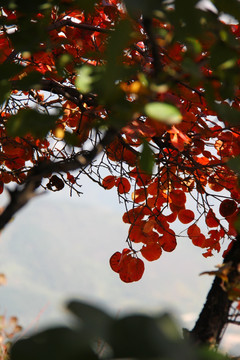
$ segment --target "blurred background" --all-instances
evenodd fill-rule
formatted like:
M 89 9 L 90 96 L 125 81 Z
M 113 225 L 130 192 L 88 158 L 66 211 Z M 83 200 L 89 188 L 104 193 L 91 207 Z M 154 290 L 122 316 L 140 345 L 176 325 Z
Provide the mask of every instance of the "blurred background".
M 177 248 L 171 253 L 164 252 L 160 259 L 154 262 L 145 262 L 145 273 L 139 282 L 128 284 L 121 282 L 117 274 L 110 269 L 109 258 L 116 251 L 124 249 L 129 225 L 122 223 L 124 208 L 118 201 L 116 190 L 104 190 L 87 179 L 82 179 L 83 196 L 79 197 L 74 194 L 70 197 L 68 188 L 55 194 L 48 192 L 38 196 L 16 215 L 14 219 L 0 235 L 0 272 L 7 276 L 7 284 L 1 287 L 0 314 L 8 316 L 16 315 L 25 331 L 37 330 L 50 324 L 64 323 L 68 318 L 64 306 L 66 300 L 74 298 L 89 301 L 116 316 L 120 316 L 130 312 L 143 312 L 149 314 L 170 311 L 175 316 L 180 327 L 192 328 L 200 312 L 213 279 L 209 275 L 198 276 L 202 271 L 213 270 L 214 266 L 222 262 L 222 258 L 219 254 L 207 259 L 202 256 L 202 249 L 195 247 L 188 238 L 179 239 Z M 227 329 L 221 349 L 239 355 L 240 327 L 232 326 Z M 4 206 L 8 196 L 1 196 L 0 206 Z

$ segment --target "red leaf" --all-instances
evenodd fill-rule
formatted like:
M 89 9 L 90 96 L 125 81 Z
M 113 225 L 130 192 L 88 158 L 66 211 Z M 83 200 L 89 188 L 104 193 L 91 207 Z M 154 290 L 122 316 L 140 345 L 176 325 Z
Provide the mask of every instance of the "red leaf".
M 162 249 L 160 245 L 156 242 L 150 242 L 152 243 L 148 243 L 147 245 L 142 247 L 141 252 L 142 256 L 149 261 L 153 261 L 159 259 L 162 253 Z
M 115 252 L 111 257 L 109 263 L 110 261 L 110 265 L 112 269 L 112 270 L 118 273 L 119 271 L 119 266 L 120 260 L 122 256 L 123 255 L 119 252 Z
M 205 258 L 210 257 L 213 255 L 212 252 L 212 250 L 210 249 L 208 249 L 207 252 L 202 254 Z
M 172 190 L 170 193 L 170 198 L 174 206 L 180 207 L 184 207 L 184 206 L 186 202 L 186 197 L 185 193 L 181 190 Z
M 228 253 L 231 249 L 234 244 L 235 240 L 232 240 L 229 244 L 226 250 L 224 251 L 222 256 L 223 256 L 224 259 Z
M 230 199 L 225 199 L 221 204 L 219 208 L 219 212 L 223 217 L 227 217 L 233 215 L 235 212 L 237 208 L 237 205 L 235 201 Z
M 120 278 L 122 281 L 127 283 L 140 280 L 143 274 L 144 270 L 144 264 L 142 260 L 137 258 L 132 257 L 131 255 L 127 255 L 123 260 L 121 264 L 121 267 L 119 273 Z
M 127 178 L 122 177 L 118 179 L 117 178 L 116 185 L 118 188 L 118 190 L 119 194 L 123 194 L 129 192 L 131 187 L 130 183 Z
M 183 223 L 183 224 L 187 224 L 193 221 L 195 216 L 193 211 L 187 209 L 183 209 L 179 211 L 178 215 L 179 221 Z
M 131 274 L 132 281 L 138 281 L 142 278 L 144 271 L 144 264 L 142 260 L 138 258 L 132 258 L 132 261 L 130 261 L 129 266 L 129 270 Z
M 219 225 L 219 221 L 216 218 L 214 213 L 212 209 L 210 209 L 207 214 L 205 221 L 208 227 L 217 227 Z
M 139 222 L 144 216 L 144 211 L 142 206 L 139 206 L 139 207 L 131 209 L 128 211 L 124 213 L 122 218 L 124 223 L 128 223 L 131 224 Z
M 129 238 L 132 242 L 137 243 L 143 242 L 142 241 L 142 239 L 144 235 L 142 231 L 142 226 L 134 224 L 134 225 L 131 226 L 129 230 Z
M 171 252 L 176 248 L 177 244 L 175 236 L 175 233 L 170 229 L 169 228 L 169 232 L 165 232 L 163 236 L 160 238 L 159 242 L 163 250 L 167 252 Z
M 187 232 L 190 239 L 192 239 L 199 236 L 201 232 L 200 233 L 200 228 L 195 224 L 194 224 L 189 227 Z
M 177 217 L 177 212 L 175 212 L 177 211 L 173 212 L 170 214 L 165 216 L 166 221 L 171 223 L 175 221 Z
M 105 189 L 110 189 L 114 187 L 112 186 L 114 186 L 116 182 L 116 177 L 114 176 L 111 175 L 107 176 L 103 179 L 102 184 Z
M 200 233 L 197 237 L 193 238 L 192 241 L 193 245 L 203 248 L 206 247 L 205 242 L 206 244 L 206 239 L 204 235 Z

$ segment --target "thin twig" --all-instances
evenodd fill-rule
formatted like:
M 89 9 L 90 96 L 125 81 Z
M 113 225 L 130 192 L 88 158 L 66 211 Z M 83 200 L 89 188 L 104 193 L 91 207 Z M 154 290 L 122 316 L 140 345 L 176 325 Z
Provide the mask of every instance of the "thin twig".
M 77 28 L 84 30 L 95 32 L 105 33 L 108 34 L 112 32 L 114 30 L 108 29 L 104 29 L 90 24 L 82 23 L 77 23 L 73 21 L 69 18 L 70 19 L 64 19 L 51 24 L 51 25 L 48 26 L 47 30 L 50 31 L 54 30 L 55 29 L 61 28 L 65 26 L 69 26 Z

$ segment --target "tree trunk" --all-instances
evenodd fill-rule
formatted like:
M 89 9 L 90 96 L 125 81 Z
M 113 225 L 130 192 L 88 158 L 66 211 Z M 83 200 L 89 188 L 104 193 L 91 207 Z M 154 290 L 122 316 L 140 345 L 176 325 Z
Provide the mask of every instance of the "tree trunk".
M 229 300 L 227 292 L 222 289 L 221 285 L 222 279 L 216 276 L 209 292 L 205 303 L 197 321 L 194 327 L 190 332 L 190 336 L 195 344 L 200 345 L 215 346 L 219 344 L 221 340 L 222 331 L 228 323 L 228 319 L 231 306 L 233 301 Z M 228 275 L 230 282 L 239 277 L 239 273 L 238 264 L 240 264 L 240 236 L 237 236 L 236 241 L 234 241 L 233 245 L 225 257 L 223 264 L 231 262 L 232 266 L 230 273 Z

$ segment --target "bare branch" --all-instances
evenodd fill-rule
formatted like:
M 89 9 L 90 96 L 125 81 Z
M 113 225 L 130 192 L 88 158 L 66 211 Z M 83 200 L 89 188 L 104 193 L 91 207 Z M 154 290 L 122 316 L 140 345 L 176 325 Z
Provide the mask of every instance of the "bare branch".
M 69 100 L 78 106 L 82 109 L 83 105 L 83 103 L 85 103 L 89 106 L 96 105 L 96 95 L 92 94 L 83 94 L 79 92 L 76 88 L 61 84 L 61 83 L 53 79 L 42 79 L 39 84 L 41 90 L 51 92 L 58 95 L 62 95 L 66 100 Z M 14 80 L 10 83 L 12 83 L 12 88 L 14 89 L 21 90 L 21 82 L 18 80 Z
M 230 310 L 231 304 L 234 302 L 228 298 L 228 293 L 224 291 L 221 285 L 221 279 L 216 276 L 213 283 L 211 288 L 207 296 L 207 299 L 196 323 L 194 327 L 191 331 L 191 335 L 192 339 L 195 343 L 199 345 L 214 346 L 218 346 L 221 340 L 223 331 L 229 322 L 228 315 Z M 234 242 L 232 247 L 227 254 L 224 259 L 224 263 L 231 261 L 232 263 L 233 270 L 230 272 L 229 277 L 231 281 L 239 275 L 238 270 L 237 271 L 240 261 L 240 236 L 238 236 Z
M 25 181 L 25 185 L 21 188 L 22 187 L 17 187 L 14 191 L 10 192 L 11 199 L 9 203 L 5 209 L 0 216 L 0 230 L 2 230 L 12 218 L 14 214 L 24 206 L 36 195 L 35 192 L 40 185 L 43 177 L 47 175 L 49 176 L 53 173 L 66 172 L 83 168 L 86 168 L 95 158 L 99 154 L 103 151 L 106 146 L 112 142 L 117 133 L 116 129 L 108 129 L 103 137 L 96 146 L 95 145 L 91 151 L 83 151 L 77 154 L 72 158 L 57 162 L 43 162 L 34 167 Z
M 84 23 L 77 23 L 73 21 L 69 18 L 70 19 L 62 19 L 64 20 L 57 21 L 49 26 L 48 27 L 48 31 L 51 31 L 55 29 L 61 28 L 65 26 L 69 26 L 77 28 L 84 30 L 95 32 L 105 33 L 108 34 L 112 32 L 113 30 L 108 29 L 104 29 L 99 27 Z

